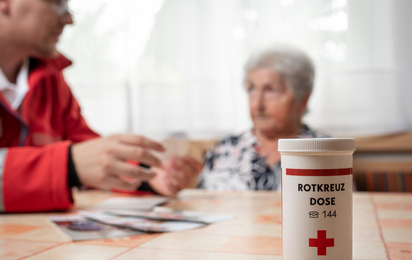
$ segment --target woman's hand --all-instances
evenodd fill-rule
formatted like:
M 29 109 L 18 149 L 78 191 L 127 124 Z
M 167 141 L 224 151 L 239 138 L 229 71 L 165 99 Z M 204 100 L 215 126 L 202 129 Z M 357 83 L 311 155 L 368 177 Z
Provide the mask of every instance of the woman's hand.
M 153 179 L 149 180 L 150 186 L 157 192 L 162 195 L 169 196 L 174 196 L 176 193 L 185 188 L 193 188 L 197 186 L 197 178 L 203 167 L 203 165 L 195 159 L 189 156 L 186 156 L 181 158 L 177 157 L 173 157 L 168 161 L 163 163 L 161 167 L 152 167 L 153 171 L 155 171 L 156 175 Z

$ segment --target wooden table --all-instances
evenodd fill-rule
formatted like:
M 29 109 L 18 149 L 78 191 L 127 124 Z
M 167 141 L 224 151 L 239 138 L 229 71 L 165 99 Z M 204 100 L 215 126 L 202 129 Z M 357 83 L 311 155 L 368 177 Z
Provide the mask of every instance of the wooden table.
M 183 232 L 156 234 L 147 234 L 115 239 L 96 240 L 79 242 L 72 242 L 57 228 L 46 219 L 47 214 L 0 214 L 0 259 L 145 259 L 196 260 L 245 259 L 264 260 L 269 259 L 276 260 L 281 259 L 281 209 L 280 194 L 275 192 L 210 192 L 199 190 L 185 190 L 175 199 L 166 205 L 175 209 L 199 211 L 203 212 L 236 214 L 238 218 L 214 224 L 198 229 Z M 354 259 L 362 260 L 395 259 L 412 259 L 412 194 L 390 193 L 354 193 L 354 234 L 353 251 Z M 85 209 L 109 197 L 125 195 L 96 191 L 88 191 L 75 193 L 76 209 Z

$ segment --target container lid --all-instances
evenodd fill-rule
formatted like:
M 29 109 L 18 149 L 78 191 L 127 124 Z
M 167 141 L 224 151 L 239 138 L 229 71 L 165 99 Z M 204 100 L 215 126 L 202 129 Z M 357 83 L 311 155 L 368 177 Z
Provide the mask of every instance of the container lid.
M 351 138 L 308 138 L 306 139 L 302 138 L 300 139 L 279 139 L 278 144 L 278 152 L 303 152 L 324 151 L 355 151 L 355 139 Z

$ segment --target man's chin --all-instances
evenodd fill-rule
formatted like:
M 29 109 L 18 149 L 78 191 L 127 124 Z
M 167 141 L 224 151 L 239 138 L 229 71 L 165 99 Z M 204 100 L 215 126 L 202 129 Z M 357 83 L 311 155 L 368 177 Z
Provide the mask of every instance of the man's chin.
M 55 59 L 59 57 L 59 53 L 55 47 L 51 48 L 45 48 L 39 49 L 34 53 L 31 56 L 35 58 L 46 59 Z

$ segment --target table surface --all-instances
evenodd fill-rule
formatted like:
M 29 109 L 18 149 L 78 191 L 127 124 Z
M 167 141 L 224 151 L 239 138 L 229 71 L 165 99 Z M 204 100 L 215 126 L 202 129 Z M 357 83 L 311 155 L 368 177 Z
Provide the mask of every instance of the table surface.
M 282 251 L 281 240 L 281 197 L 279 192 L 213 192 L 201 190 L 184 190 L 177 198 L 170 201 L 166 206 L 176 209 L 213 213 L 225 213 L 238 215 L 235 219 L 214 224 L 190 231 L 156 234 L 146 234 L 120 238 L 71 242 L 64 233 L 47 220 L 46 216 L 57 213 L 15 214 L 0 214 L 0 259 L 147 259 L 212 260 L 227 259 L 280 260 Z M 354 193 L 354 215 L 353 254 L 355 260 L 412 259 L 412 193 Z M 131 196 L 98 191 L 75 192 L 76 209 L 86 209 L 107 198 L 117 196 Z

